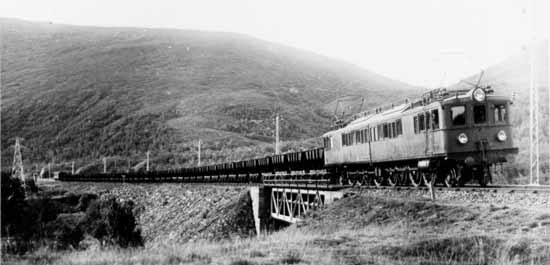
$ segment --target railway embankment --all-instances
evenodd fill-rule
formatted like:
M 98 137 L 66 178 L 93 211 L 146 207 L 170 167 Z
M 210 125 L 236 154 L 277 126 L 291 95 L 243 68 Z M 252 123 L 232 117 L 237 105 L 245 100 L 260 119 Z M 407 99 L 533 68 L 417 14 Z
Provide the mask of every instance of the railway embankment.
M 101 197 L 115 197 L 122 201 L 132 201 L 135 205 L 135 213 L 138 225 L 146 245 L 184 243 L 202 240 L 218 240 L 232 238 L 244 238 L 255 234 L 254 220 L 252 214 L 252 206 L 247 186 L 232 186 L 166 183 L 152 184 L 89 183 L 67 183 L 59 182 L 50 187 L 56 189 L 65 189 L 77 193 L 94 193 Z

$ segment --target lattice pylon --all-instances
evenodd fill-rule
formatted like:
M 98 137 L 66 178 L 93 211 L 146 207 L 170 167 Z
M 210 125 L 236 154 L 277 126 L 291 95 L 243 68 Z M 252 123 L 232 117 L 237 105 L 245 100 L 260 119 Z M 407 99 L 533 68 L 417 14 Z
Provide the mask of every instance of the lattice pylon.
M 21 152 L 20 138 L 16 138 L 16 140 L 14 148 L 14 158 L 12 166 L 12 177 L 18 178 L 23 182 L 21 183 L 25 183 L 24 173 L 24 169 L 23 164 Z

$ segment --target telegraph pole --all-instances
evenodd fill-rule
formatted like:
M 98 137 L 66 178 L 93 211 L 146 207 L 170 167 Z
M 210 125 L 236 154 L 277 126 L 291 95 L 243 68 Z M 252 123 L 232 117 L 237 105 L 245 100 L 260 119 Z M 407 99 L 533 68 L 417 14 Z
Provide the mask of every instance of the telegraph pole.
M 71 168 L 71 174 L 74 175 L 75 174 L 74 169 L 75 163 L 76 162 L 72 161 Z
M 147 151 L 146 156 L 147 156 L 146 161 L 146 171 L 148 172 L 150 168 L 149 169 L 150 163 L 149 165 L 150 161 L 150 151 Z
M 199 139 L 198 142 L 198 166 L 202 165 L 201 164 L 201 139 Z
M 546 40 L 545 42 L 546 46 L 546 67 L 548 71 L 546 74 L 546 78 L 548 91 L 548 108 L 549 114 L 548 112 L 549 118 L 548 123 L 549 147 L 550 145 L 550 40 Z M 547 172 L 548 176 L 548 181 L 550 181 L 550 148 L 548 148 L 549 153 L 548 156 L 549 159 L 548 162 L 549 167 Z M 550 183 L 546 183 L 549 184 L 550 184 Z
M 107 161 L 106 157 L 103 157 L 103 173 L 106 173 L 107 171 L 107 165 L 106 161 Z
M 276 114 L 275 123 L 275 154 L 279 154 L 280 152 L 279 132 L 279 128 L 280 118 L 279 113 Z
M 535 11 L 534 1 L 529 1 L 528 16 L 529 30 L 531 34 L 529 52 L 529 62 L 530 80 L 529 84 L 530 98 L 530 114 L 529 147 L 529 161 L 530 185 L 540 185 L 540 170 L 539 127 L 539 90 L 535 68 L 536 44 L 536 39 L 534 31 L 535 15 L 534 9 Z

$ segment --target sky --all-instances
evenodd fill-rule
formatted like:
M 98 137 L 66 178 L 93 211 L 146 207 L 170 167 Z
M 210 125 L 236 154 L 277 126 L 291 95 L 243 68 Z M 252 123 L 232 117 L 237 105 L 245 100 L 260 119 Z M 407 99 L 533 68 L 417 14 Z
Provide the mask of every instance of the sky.
M 79 25 L 173 28 L 236 32 L 310 51 L 343 60 L 394 79 L 420 86 L 433 87 L 449 85 L 519 52 L 532 41 L 550 38 L 550 1 L 542 0 L 399 0 L 363 1 L 281 0 L 264 1 L 260 0 L 159 0 L 151 1 L 129 0 L 52 0 L 42 1 L 20 0 L 3 0 L 0 4 L 0 16 L 30 20 Z

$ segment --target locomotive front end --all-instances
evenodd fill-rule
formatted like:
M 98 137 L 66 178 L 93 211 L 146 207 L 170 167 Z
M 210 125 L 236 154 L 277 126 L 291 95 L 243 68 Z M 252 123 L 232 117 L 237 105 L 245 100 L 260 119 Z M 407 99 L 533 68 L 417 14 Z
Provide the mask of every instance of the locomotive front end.
M 511 102 L 508 98 L 489 94 L 490 90 L 478 87 L 464 95 L 448 98 L 442 104 L 446 126 L 445 134 L 447 159 L 456 162 L 461 169 L 461 176 L 464 182 L 471 178 L 477 178 L 482 186 L 491 180 L 490 166 L 505 162 L 508 155 L 517 153 L 518 149 L 513 146 L 512 135 L 512 126 L 509 120 L 509 109 Z

